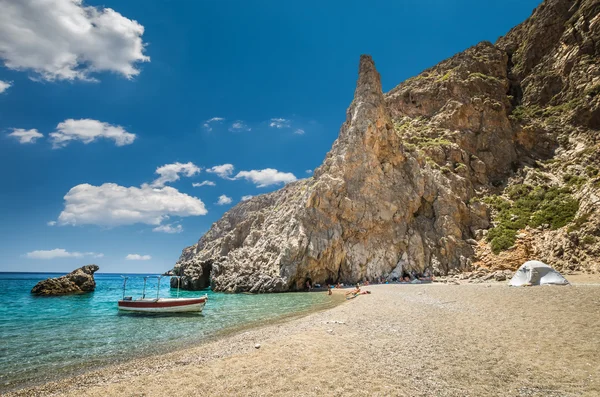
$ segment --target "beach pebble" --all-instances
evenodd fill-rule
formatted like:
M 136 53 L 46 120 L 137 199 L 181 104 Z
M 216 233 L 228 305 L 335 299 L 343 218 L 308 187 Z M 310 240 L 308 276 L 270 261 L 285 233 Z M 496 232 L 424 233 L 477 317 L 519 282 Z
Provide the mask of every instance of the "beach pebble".
M 254 347 L 256 348 L 254 349 L 258 349 L 262 346 L 261 345 L 257 343 L 257 345 L 256 343 Z
M 329 333 L 333 333 L 333 329 L 328 329 L 327 332 Z

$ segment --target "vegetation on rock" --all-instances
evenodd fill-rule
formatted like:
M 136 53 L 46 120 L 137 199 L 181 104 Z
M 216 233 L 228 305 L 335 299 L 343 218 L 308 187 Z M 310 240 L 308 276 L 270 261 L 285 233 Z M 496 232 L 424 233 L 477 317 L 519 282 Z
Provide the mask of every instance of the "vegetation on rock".
M 564 188 L 541 186 L 534 186 L 522 184 L 508 187 L 505 193 L 508 198 L 500 196 L 493 196 L 486 198 L 485 202 L 491 206 L 496 212 L 494 219 L 496 225 L 487 233 L 487 239 L 490 243 L 494 253 L 498 253 L 513 246 L 515 242 L 518 231 L 528 226 L 533 227 L 547 227 L 553 230 L 563 227 L 573 220 L 579 208 L 579 202 L 571 193 L 570 189 Z

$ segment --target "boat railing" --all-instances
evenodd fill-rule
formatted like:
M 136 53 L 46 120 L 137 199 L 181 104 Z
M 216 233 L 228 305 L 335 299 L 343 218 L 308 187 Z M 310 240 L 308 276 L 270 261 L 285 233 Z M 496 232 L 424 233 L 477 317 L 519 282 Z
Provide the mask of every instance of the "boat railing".
M 146 292 L 147 280 L 157 278 L 157 285 L 156 300 L 158 300 L 160 295 L 160 285 L 162 277 L 176 277 L 178 281 L 177 282 L 177 298 L 179 298 L 180 287 L 180 283 L 181 277 L 173 275 L 168 276 L 158 275 L 151 275 L 147 276 L 143 276 L 144 284 L 143 283 L 142 299 L 146 299 Z M 121 276 L 124 280 L 123 284 L 123 288 L 122 299 L 125 300 L 131 300 L 134 298 L 125 296 L 127 282 L 130 276 Z

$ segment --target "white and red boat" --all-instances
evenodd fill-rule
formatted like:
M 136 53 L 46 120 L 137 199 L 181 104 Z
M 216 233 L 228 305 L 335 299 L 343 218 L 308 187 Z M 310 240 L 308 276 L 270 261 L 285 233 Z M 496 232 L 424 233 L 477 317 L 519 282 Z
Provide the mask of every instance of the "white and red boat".
M 146 298 L 146 282 L 148 278 L 155 278 L 147 275 L 144 279 L 144 287 L 142 297 L 138 299 L 134 299 L 125 295 L 126 286 L 128 277 L 124 277 L 123 292 L 123 298 L 118 301 L 118 310 L 128 311 L 150 313 L 173 313 L 196 312 L 202 312 L 208 298 L 206 293 L 204 296 L 191 298 L 159 298 L 161 276 L 155 276 L 158 280 L 157 291 L 156 298 Z M 179 287 L 178 294 L 179 296 Z

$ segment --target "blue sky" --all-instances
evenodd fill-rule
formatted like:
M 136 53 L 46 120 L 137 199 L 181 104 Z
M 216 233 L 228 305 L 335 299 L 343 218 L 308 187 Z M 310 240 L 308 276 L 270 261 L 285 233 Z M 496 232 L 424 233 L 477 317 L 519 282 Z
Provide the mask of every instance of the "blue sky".
M 538 0 L 482 1 L 478 0 L 374 1 L 368 6 L 358 1 L 175 1 L 115 0 L 87 1 L 81 6 L 69 0 L 51 0 L 45 9 L 36 8 L 31 0 L 0 0 L 3 11 L 0 21 L 0 165 L 4 171 L 0 202 L 0 271 L 68 271 L 87 263 L 97 263 L 103 272 L 157 272 L 171 269 L 183 248 L 196 242 L 222 214 L 246 196 L 269 192 L 319 166 L 338 133 L 353 95 L 360 53 L 373 55 L 385 90 L 481 40 L 493 41 L 530 15 Z M 206 180 L 216 184 L 193 187 Z

